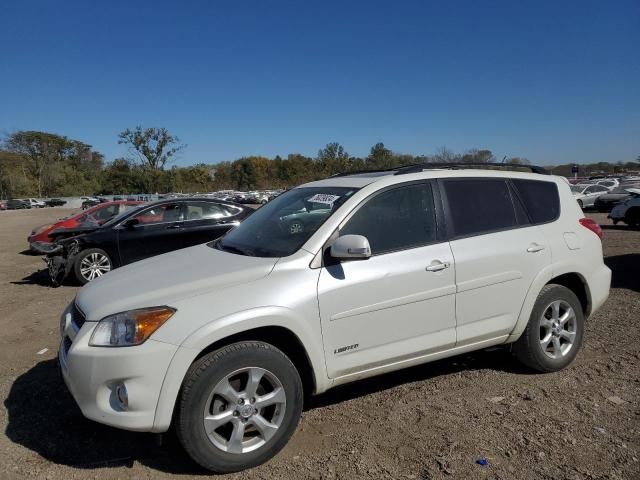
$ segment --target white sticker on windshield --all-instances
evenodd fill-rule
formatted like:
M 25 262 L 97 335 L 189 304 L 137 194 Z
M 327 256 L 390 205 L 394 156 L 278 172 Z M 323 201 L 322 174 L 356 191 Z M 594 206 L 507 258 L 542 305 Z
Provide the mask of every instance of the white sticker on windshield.
M 332 205 L 336 200 L 340 198 L 341 197 L 337 195 L 325 194 L 315 194 L 315 195 L 308 199 L 307 201 L 309 202 L 325 204 Z

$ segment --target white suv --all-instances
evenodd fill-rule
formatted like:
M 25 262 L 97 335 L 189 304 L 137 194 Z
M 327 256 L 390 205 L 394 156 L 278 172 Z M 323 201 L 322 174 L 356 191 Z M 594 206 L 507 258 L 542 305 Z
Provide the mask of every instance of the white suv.
M 599 225 L 584 217 L 564 179 L 554 176 L 493 170 L 429 169 L 422 165 L 387 171 L 338 176 L 293 188 L 262 207 L 219 241 L 165 254 L 118 269 L 84 286 L 61 318 L 62 341 L 59 356 L 63 378 L 86 418 L 127 430 L 164 432 L 173 425 L 184 448 L 197 463 L 216 472 L 229 472 L 255 466 L 271 458 L 285 445 L 297 426 L 305 397 L 359 379 L 466 352 L 509 343 L 518 358 L 536 371 L 553 372 L 570 365 L 581 347 L 586 320 L 608 297 L 611 274 L 603 262 Z M 290 229 L 292 215 L 300 228 Z

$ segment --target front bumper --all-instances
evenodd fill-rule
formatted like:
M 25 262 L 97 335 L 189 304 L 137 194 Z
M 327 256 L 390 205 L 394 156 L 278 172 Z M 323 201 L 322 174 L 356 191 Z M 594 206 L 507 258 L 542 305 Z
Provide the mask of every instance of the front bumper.
M 178 347 L 151 339 L 138 346 L 113 348 L 105 347 L 94 347 L 87 345 L 97 322 L 86 322 L 80 327 L 73 321 L 71 309 L 67 309 L 63 315 L 63 331 L 58 358 L 63 379 L 65 383 L 85 417 L 101 423 L 126 430 L 139 431 L 151 431 L 162 384 L 170 362 Z M 116 397 L 116 386 L 124 384 L 128 393 L 128 407 L 123 407 Z

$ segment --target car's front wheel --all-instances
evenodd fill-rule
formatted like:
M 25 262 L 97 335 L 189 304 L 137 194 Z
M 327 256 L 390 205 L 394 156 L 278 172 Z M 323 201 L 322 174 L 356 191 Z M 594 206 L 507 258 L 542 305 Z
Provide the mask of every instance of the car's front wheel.
M 220 473 L 234 472 L 256 466 L 270 459 L 284 447 L 296 428 L 302 411 L 303 391 L 301 379 L 295 367 L 286 355 L 274 346 L 263 342 L 248 341 L 229 345 L 206 355 L 194 362 L 186 376 L 178 405 L 176 427 L 178 437 L 186 452 L 199 464 L 209 470 Z
M 75 259 L 74 268 L 75 275 L 78 281 L 83 285 L 98 277 L 99 277 L 109 272 L 112 268 L 112 263 L 108 254 L 101 249 L 96 248 L 92 248 L 80 252 Z
M 522 335 L 514 345 L 513 350 L 519 360 L 530 368 L 542 372 L 551 372 L 560 370 L 568 366 L 575 358 L 581 346 L 584 330 L 584 315 L 580 301 L 574 293 L 564 286 L 553 284 L 548 284 L 541 291 L 536 301 L 526 328 Z

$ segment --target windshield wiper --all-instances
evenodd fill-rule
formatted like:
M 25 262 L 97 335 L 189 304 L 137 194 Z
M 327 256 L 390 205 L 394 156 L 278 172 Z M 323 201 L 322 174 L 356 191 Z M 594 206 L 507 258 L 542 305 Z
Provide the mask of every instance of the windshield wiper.
M 251 250 L 238 247 L 230 245 L 226 245 L 220 240 L 215 243 L 216 248 L 222 251 L 227 251 L 227 252 L 239 254 L 247 256 L 254 256 Z

